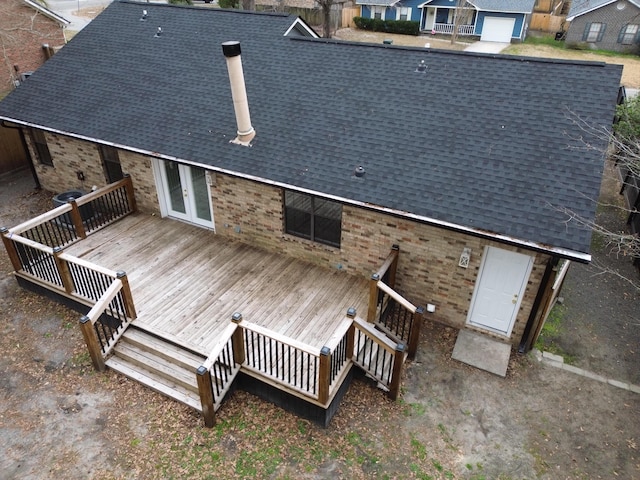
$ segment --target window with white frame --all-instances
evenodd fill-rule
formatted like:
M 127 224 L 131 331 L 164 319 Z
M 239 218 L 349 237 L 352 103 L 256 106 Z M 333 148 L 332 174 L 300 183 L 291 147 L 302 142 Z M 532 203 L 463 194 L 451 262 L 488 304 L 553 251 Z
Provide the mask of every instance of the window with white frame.
M 585 24 L 585 29 L 583 33 L 583 37 L 582 40 L 588 42 L 598 42 L 602 40 L 606 26 L 607 25 L 603 23 L 594 22 Z
M 621 30 L 619 35 L 618 42 L 625 45 L 629 45 L 640 42 L 640 38 L 639 31 L 640 29 L 638 24 L 626 24 Z
M 411 20 L 411 8 L 409 7 L 400 7 L 396 9 L 396 20 L 400 20 L 404 21 Z
M 385 18 L 385 11 L 386 7 L 382 6 L 371 6 L 371 18 L 374 19 L 381 19 L 381 20 Z

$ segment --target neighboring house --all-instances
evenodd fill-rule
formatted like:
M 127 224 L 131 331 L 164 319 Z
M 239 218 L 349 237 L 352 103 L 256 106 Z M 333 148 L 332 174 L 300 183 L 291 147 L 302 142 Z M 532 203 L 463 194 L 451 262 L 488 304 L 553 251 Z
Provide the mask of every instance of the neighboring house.
M 480 37 L 481 40 L 502 42 L 521 41 L 525 38 L 530 17 L 535 0 L 469 0 L 463 10 L 462 19 L 459 30 L 459 35 Z M 431 32 L 438 34 L 452 34 L 458 5 L 457 0 L 357 0 L 356 3 L 361 6 L 361 16 L 367 18 L 377 18 L 385 20 L 410 20 L 419 22 L 421 31 Z
M 243 331 L 265 336 L 268 328 L 247 326 L 279 308 L 277 346 L 289 335 L 314 334 L 330 354 L 337 337 L 343 352 L 361 351 L 351 332 L 378 333 L 355 323 L 358 316 L 374 322 L 390 297 L 410 313 L 528 351 L 543 324 L 562 263 L 589 262 L 591 231 L 570 220 L 572 215 L 594 219 L 606 145 L 595 138 L 583 149 L 581 121 L 604 129 L 612 124 L 622 67 L 618 65 L 477 54 L 317 39 L 304 23 L 291 16 L 115 1 L 50 61 L 0 103 L 0 119 L 24 129 L 43 187 L 55 192 L 98 187 L 98 191 L 85 197 L 94 201 L 102 187 L 127 175 L 129 207 L 133 193 L 140 214 L 112 244 L 111 254 L 121 254 L 117 265 L 134 274 L 128 283 L 118 279 L 114 289 L 130 288 L 139 314 L 125 301 L 132 328 L 145 329 L 151 310 L 170 317 L 152 329 L 154 335 L 203 355 L 201 373 L 224 364 L 207 353 L 229 343 L 203 326 L 219 314 L 229 323 L 235 304 L 243 315 L 233 315 Z M 85 228 L 109 235 L 111 227 L 93 228 L 113 208 L 85 203 L 79 212 L 71 205 L 2 234 L 20 281 L 51 289 L 62 288 L 62 298 L 78 300 L 78 274 L 98 251 L 96 243 L 81 248 L 82 262 L 55 248 L 61 225 L 83 236 Z M 221 247 L 216 242 L 237 244 L 259 269 L 227 260 L 231 272 L 207 280 Z M 237 362 L 251 378 L 269 378 L 268 385 L 301 396 L 301 386 L 286 389 L 277 374 L 264 374 L 242 354 Z M 321 379 L 310 403 L 326 410 L 332 398 Z M 259 259 L 281 259 L 270 285 L 256 283 L 267 267 Z M 377 338 L 375 348 L 402 353 L 404 337 L 389 338 Z M 316 359 L 307 370 L 328 368 L 325 358 L 313 347 L 298 349 Z M 34 230 L 41 223 L 54 230 L 53 246 L 37 247 L 44 233 Z M 81 304 L 93 306 L 89 320 L 103 317 L 94 309 L 110 304 L 84 294 Z M 307 281 L 330 288 L 328 297 L 314 301 L 315 289 L 301 286 Z M 232 348 L 256 349 L 261 343 L 235 337 Z M 346 319 L 346 330 L 333 331 L 348 306 L 358 307 Z M 280 281 L 294 281 L 292 300 L 275 275 L 285 272 Z M 145 265 L 135 267 L 137 245 L 144 245 Z M 135 290 L 142 281 L 158 282 L 140 294 Z M 247 298 L 226 306 L 225 298 L 244 294 Z M 303 261 L 308 266 L 294 274 L 293 261 Z M 144 238 L 124 246 L 139 229 Z M 221 43 L 240 40 L 243 57 L 234 43 L 221 48 Z M 205 302 L 197 310 L 187 311 L 195 301 Z M 42 272 L 35 267 L 54 255 Z M 128 204 L 121 199 L 107 201 L 108 205 Z M 377 270 L 393 273 L 371 278 Z M 229 287 L 222 299 L 215 292 Z M 100 253 L 93 262 L 107 261 Z
M 13 88 L 47 60 L 56 50 L 65 44 L 63 28 L 71 23 L 34 0 L 3 0 L 0 5 L 0 43 L 3 53 L 3 64 L 0 75 L 0 94 L 5 93 Z
M 591 48 L 629 53 L 638 53 L 640 49 L 640 0 L 573 0 L 567 19 L 570 23 L 565 40 L 567 45 L 574 45 L 585 44 Z

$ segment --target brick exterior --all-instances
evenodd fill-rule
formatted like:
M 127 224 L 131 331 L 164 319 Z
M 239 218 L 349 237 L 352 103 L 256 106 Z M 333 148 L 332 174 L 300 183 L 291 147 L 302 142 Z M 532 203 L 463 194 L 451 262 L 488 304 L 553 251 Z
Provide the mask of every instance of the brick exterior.
M 282 192 L 279 188 L 218 173 L 212 173 L 211 191 L 215 228 L 219 235 L 330 268 L 369 278 L 381 265 L 395 243 L 400 247 L 396 288 L 415 305 L 436 304 L 436 312 L 427 318 L 464 329 L 485 246 L 492 246 L 526 254 L 535 257 L 533 267 L 511 337 L 494 336 L 515 345 L 519 343 L 534 302 L 549 256 L 366 209 L 347 205 L 343 207 L 341 247 L 335 248 L 312 242 L 284 233 Z M 57 192 L 73 188 L 87 189 L 94 185 L 100 186 L 106 184 L 105 175 L 97 147 L 91 143 L 53 134 L 46 134 L 54 166 L 37 165 L 37 171 L 44 188 Z M 159 207 L 151 158 L 131 152 L 118 151 L 123 171 L 132 177 L 139 210 L 150 213 L 159 213 Z M 467 269 L 458 266 L 460 254 L 466 246 L 473 252 Z M 86 182 L 78 182 L 76 171 L 83 171 Z
M 640 25 L 640 9 L 629 2 L 624 1 L 625 7 L 622 11 L 617 8 L 618 2 L 613 3 L 575 18 L 571 23 L 568 30 L 565 41 L 566 45 L 579 45 L 583 44 L 587 45 L 591 48 L 629 53 L 640 53 L 640 47 L 637 43 L 632 45 L 624 45 L 618 42 L 618 37 L 622 28 L 629 23 Z M 598 42 L 588 43 L 582 41 L 586 24 L 593 22 L 604 23 L 606 26 L 602 40 Z
M 0 97 L 12 90 L 17 76 L 14 69 L 14 65 L 18 65 L 20 73 L 35 70 L 47 60 L 42 45 L 47 44 L 54 49 L 65 45 L 65 40 L 62 26 L 54 20 L 42 14 L 25 4 L 20 0 L 1 0 L 0 5 L 0 44 L 3 48 L 3 64 L 0 70 Z

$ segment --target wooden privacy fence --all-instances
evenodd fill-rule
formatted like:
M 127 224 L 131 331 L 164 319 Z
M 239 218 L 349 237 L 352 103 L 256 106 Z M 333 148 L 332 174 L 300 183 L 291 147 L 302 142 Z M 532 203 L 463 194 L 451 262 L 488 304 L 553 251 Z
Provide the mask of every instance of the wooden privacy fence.
M 81 318 L 80 323 L 95 368 L 101 371 L 105 368 L 104 359 L 131 321 L 137 317 L 126 273 L 110 270 L 65 253 L 63 248 L 136 210 L 131 180 L 128 176 L 122 180 L 63 205 L 10 229 L 2 228 L 0 233 L 16 275 L 44 288 L 68 297 L 91 308 L 88 314 Z
M 404 360 L 404 344 L 397 345 L 356 315 L 355 309 L 349 309 L 343 322 L 322 348 L 312 347 L 245 320 L 240 313 L 234 313 L 232 323 L 225 331 L 207 359 L 197 371 L 197 379 L 205 426 L 212 427 L 215 423 L 215 414 L 240 369 L 268 383 L 279 387 L 323 407 L 327 406 L 345 379 L 353 363 L 357 364 L 384 386 L 391 398 L 397 399 Z
M 408 358 L 414 358 L 418 347 L 420 332 L 424 314 L 424 308 L 415 306 L 394 290 L 396 279 L 396 274 L 399 252 L 399 247 L 394 245 L 391 252 L 379 270 L 372 275 L 370 282 L 370 294 L 367 320 L 397 342 L 406 344 Z

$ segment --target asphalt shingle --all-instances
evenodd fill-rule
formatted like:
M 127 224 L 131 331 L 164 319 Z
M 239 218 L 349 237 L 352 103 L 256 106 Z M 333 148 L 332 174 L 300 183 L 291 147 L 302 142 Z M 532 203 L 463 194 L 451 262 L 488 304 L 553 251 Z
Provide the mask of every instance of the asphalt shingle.
M 566 207 L 589 219 L 594 215 L 603 164 L 603 154 L 579 148 L 583 131 L 570 119 L 576 117 L 599 126 L 611 125 L 622 66 L 453 52 L 284 37 L 295 17 L 131 2 L 115 2 L 22 85 L 0 103 L 0 118 L 175 158 L 355 202 L 386 208 L 409 215 L 539 245 L 583 253 L 589 250 L 590 232 L 570 223 L 560 210 Z M 230 144 L 236 128 L 226 67 L 220 44 L 231 39 L 240 41 L 251 116 L 257 134 L 250 149 Z M 354 181 L 353 169 L 362 164 L 366 176 Z M 428 67 L 426 73 L 415 72 L 423 59 Z M 146 21 L 140 20 L 143 7 L 150 13 Z M 154 36 L 159 26 L 164 30 L 160 37 Z M 593 146 L 605 148 L 594 139 Z

